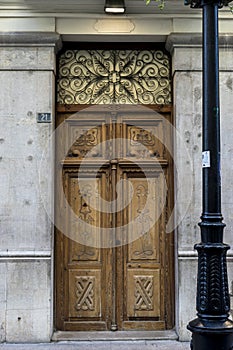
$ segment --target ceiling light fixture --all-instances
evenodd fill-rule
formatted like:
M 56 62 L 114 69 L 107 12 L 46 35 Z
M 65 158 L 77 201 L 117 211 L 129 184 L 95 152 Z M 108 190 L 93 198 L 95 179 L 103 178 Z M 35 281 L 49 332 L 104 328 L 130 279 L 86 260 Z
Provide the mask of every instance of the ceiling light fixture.
M 112 14 L 123 14 L 125 11 L 126 10 L 124 0 L 105 0 L 105 5 L 104 9 L 105 13 Z

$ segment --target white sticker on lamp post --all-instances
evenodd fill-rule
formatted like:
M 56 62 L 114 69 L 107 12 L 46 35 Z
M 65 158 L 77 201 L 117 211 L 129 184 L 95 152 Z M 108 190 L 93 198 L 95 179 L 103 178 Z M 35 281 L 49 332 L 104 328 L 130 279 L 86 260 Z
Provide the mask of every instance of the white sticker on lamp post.
M 202 152 L 202 167 L 205 168 L 210 167 L 210 151 L 206 151 Z

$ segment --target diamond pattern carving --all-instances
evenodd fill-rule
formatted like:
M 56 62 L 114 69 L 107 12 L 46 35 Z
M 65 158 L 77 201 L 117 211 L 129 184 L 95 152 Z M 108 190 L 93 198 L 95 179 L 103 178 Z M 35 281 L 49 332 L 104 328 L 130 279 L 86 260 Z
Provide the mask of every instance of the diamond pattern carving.
M 76 289 L 77 287 L 76 294 L 77 298 L 76 307 L 77 310 L 84 310 L 82 311 L 90 310 L 94 310 L 94 306 L 95 302 L 94 298 L 95 278 L 94 276 L 82 276 L 80 277 L 76 277 Z
M 135 284 L 135 309 L 138 310 L 148 310 L 148 311 L 153 309 L 153 276 L 134 276 Z

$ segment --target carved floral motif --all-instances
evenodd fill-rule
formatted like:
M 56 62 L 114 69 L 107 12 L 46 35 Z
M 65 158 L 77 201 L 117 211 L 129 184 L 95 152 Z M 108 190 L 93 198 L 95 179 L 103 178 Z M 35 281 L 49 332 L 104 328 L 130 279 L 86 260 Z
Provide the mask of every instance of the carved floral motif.
M 93 152 L 92 149 L 94 147 L 98 144 L 98 130 L 97 128 L 93 128 L 91 129 L 83 129 L 75 130 L 75 134 L 74 137 L 75 141 L 72 146 L 68 152 L 69 156 L 74 156 L 80 158 L 81 158 L 85 157 L 88 152 L 90 156 L 95 157 L 99 155 L 95 148 Z
M 155 139 L 155 137 L 150 131 L 136 127 L 129 127 L 130 146 L 128 151 L 128 155 L 131 157 L 137 157 L 142 158 L 155 157 L 159 158 L 160 157 L 160 153 L 157 148 L 158 146 L 158 141 L 156 144 Z

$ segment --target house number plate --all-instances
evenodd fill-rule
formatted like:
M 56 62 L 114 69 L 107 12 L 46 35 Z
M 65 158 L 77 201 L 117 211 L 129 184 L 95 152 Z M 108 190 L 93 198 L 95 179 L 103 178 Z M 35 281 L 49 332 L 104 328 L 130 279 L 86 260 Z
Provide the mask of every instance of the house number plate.
M 37 122 L 40 123 L 51 123 L 51 113 L 37 113 Z

